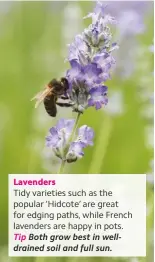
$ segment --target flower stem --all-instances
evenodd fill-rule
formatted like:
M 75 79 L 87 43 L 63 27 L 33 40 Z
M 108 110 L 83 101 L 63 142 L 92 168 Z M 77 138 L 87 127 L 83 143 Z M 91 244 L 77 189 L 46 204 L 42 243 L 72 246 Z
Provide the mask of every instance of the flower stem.
M 81 113 L 78 113 L 76 118 L 74 126 L 70 137 L 68 141 L 68 144 L 64 151 L 64 157 L 65 159 L 66 155 L 68 152 L 70 145 L 70 144 L 72 141 L 74 137 L 76 130 L 77 129 L 79 120 Z M 59 169 L 58 174 L 62 174 L 63 172 L 66 161 L 67 160 L 63 160 L 63 158 Z
M 71 143 L 69 142 L 72 142 L 74 135 L 78 126 L 78 124 L 81 113 L 78 113 L 76 118 L 74 126 L 70 137 L 68 143 L 69 144 Z M 69 148 L 69 145 L 68 145 L 67 152 Z
M 64 160 L 62 160 L 58 173 L 58 174 L 62 174 L 63 172 L 63 171 L 65 164 L 66 161 Z

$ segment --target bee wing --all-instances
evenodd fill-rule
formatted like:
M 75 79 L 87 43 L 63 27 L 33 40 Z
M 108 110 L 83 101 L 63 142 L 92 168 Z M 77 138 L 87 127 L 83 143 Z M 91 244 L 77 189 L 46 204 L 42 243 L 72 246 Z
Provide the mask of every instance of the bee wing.
M 42 91 L 36 94 L 31 100 L 31 101 L 36 100 L 37 100 L 35 106 L 36 109 L 38 106 L 46 97 L 47 96 L 50 94 L 51 90 L 48 86 L 47 86 L 44 91 Z

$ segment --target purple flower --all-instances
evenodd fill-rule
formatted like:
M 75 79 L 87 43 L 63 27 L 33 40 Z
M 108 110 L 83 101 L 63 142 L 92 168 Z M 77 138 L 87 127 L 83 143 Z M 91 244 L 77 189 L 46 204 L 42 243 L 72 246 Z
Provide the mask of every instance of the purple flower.
M 97 27 L 95 25 L 92 29 L 92 38 L 91 36 L 92 44 L 93 46 L 97 46 L 99 43 L 99 31 Z
M 101 68 L 102 72 L 102 75 L 101 73 L 100 77 L 104 83 L 106 81 L 109 79 L 110 79 L 110 70 L 115 63 L 115 60 L 110 53 L 106 52 L 102 52 L 98 54 L 94 57 L 94 61 L 97 65 L 97 66 Z
M 107 87 L 105 86 L 100 86 L 96 88 L 92 88 L 89 93 L 90 93 L 90 97 L 91 96 L 89 100 L 88 101 L 88 105 L 91 106 L 95 106 L 96 110 L 100 109 L 104 103 L 105 106 L 108 102 L 107 95 Z
M 104 2 L 97 1 L 96 4 L 96 5 L 93 12 L 88 14 L 88 15 L 84 17 L 85 18 L 83 19 L 92 17 L 93 21 L 94 22 L 98 21 L 96 20 L 104 16 L 105 14 L 105 10 L 106 6 L 102 3 Z
M 83 142 L 85 146 L 89 145 L 93 145 L 93 141 L 92 141 L 94 137 L 94 133 L 93 129 L 87 126 L 88 125 L 83 125 L 83 126 L 79 128 L 78 133 L 78 137 L 77 139 L 82 142 Z
M 63 130 L 65 130 L 67 136 L 69 136 L 67 135 L 71 133 L 69 132 L 71 132 L 74 125 L 75 120 L 73 119 L 68 119 L 70 120 L 66 119 L 60 119 L 57 124 L 56 126 L 57 130 L 61 131 L 60 132 Z
M 85 15 L 84 19 L 86 18 L 90 18 L 91 16 L 92 20 L 92 24 L 96 24 L 99 20 L 99 19 L 101 20 L 102 18 L 103 22 L 101 22 L 105 25 L 109 23 L 112 24 L 116 24 L 116 22 L 115 18 L 114 18 L 109 15 L 105 14 L 105 10 L 107 6 L 107 5 L 104 4 L 106 3 L 99 1 L 98 0 L 94 9 L 94 12 L 90 13 L 86 16 Z
M 60 151 L 61 151 L 62 148 L 65 147 L 69 138 L 73 128 L 75 120 L 73 119 L 70 120 L 60 119 L 55 127 L 53 127 L 49 130 L 49 134 L 46 138 L 46 143 L 47 147 L 52 147 L 50 148 L 56 149 Z
M 69 120 L 65 119 L 60 119 L 55 127 L 53 127 L 49 130 L 49 134 L 46 138 L 46 146 L 52 148 L 52 149 L 56 156 L 69 162 L 73 162 L 80 158 L 84 155 L 83 149 L 87 146 L 89 145 L 93 145 L 92 139 L 93 141 L 94 134 L 93 130 L 89 127 L 85 125 L 80 128 L 79 127 L 78 134 L 74 141 L 70 142 L 70 138 L 72 133 L 74 124 L 75 124 L 75 120 L 73 119 Z M 66 156 L 66 150 L 68 151 Z
M 91 13 L 86 17 L 92 17 L 92 24 L 90 24 L 88 28 L 86 28 L 82 34 L 76 37 L 74 43 L 70 45 L 69 54 L 69 60 L 71 67 L 71 69 L 67 71 L 66 77 L 68 80 L 70 88 L 68 93 L 71 100 L 73 104 L 73 111 L 79 112 L 83 112 L 88 106 L 95 105 L 96 109 L 101 108 L 102 104 L 107 104 L 107 98 L 105 94 L 105 87 L 101 85 L 107 81 L 110 77 L 110 72 L 112 68 L 115 64 L 115 60 L 112 55 L 112 52 L 118 48 L 118 46 L 115 42 L 111 42 L 112 38 L 111 30 L 108 24 L 112 24 L 117 23 L 115 19 L 109 15 L 105 14 L 105 6 L 103 2 L 97 2 L 96 6 L 93 13 Z
M 88 65 L 83 68 L 84 77 L 85 81 L 88 85 L 88 86 L 92 86 L 91 87 L 95 84 L 98 84 L 102 82 L 102 78 L 101 80 L 100 75 L 102 73 L 102 69 L 98 67 L 96 63 L 92 63 Z
M 85 146 L 84 143 L 83 144 L 80 140 L 79 142 L 72 142 L 70 146 L 69 150 L 67 154 L 66 159 L 68 163 L 74 162 L 78 159 L 83 157 L 84 155 L 84 154 L 83 150 Z
M 68 95 L 73 105 L 73 111 L 83 113 L 85 109 L 89 106 L 94 105 L 97 109 L 101 108 L 101 104 L 106 104 L 107 100 L 106 96 L 102 94 L 103 90 L 103 86 L 100 86 L 104 83 L 109 79 L 111 79 L 110 74 L 111 70 L 115 64 L 115 60 L 111 53 L 115 50 L 118 49 L 118 45 L 114 42 L 112 42 L 112 34 L 109 26 L 107 25 L 116 23 L 115 19 L 109 15 L 105 14 L 105 6 L 103 2 L 97 2 L 96 6 L 93 13 L 89 14 L 88 17 L 92 17 L 92 24 L 90 24 L 88 28 L 86 28 L 82 34 L 75 37 L 74 43 L 70 45 L 69 50 L 69 54 L 68 59 L 70 63 L 71 68 L 67 71 L 66 78 L 68 79 L 69 85 Z
M 97 54 L 96 55 L 94 58 L 94 62 L 103 69 L 101 70 L 103 71 L 107 71 L 111 68 L 114 63 L 115 65 L 115 60 L 110 53 L 106 52 L 102 52 Z
M 85 66 L 81 66 L 76 60 L 71 60 L 70 63 L 72 67 L 71 69 L 67 71 L 67 77 L 70 83 L 72 84 L 72 82 L 76 83 L 77 82 L 84 82 L 89 86 L 91 86 L 96 83 L 100 83 L 102 81 L 99 76 L 102 72 L 101 68 L 98 68 L 97 64 L 95 63 L 91 63 Z
M 101 37 L 100 32 L 97 26 L 95 25 L 91 25 L 86 29 L 84 30 L 83 34 L 83 38 L 85 42 L 89 45 L 92 45 L 94 47 L 98 47 L 100 40 Z
M 57 145 L 60 139 L 59 140 L 58 132 L 56 128 L 57 127 L 52 127 L 49 131 L 49 136 L 46 137 L 46 145 L 47 147 L 51 147 L 55 148 Z
M 100 15 L 102 18 L 105 14 L 105 9 L 107 5 L 106 5 L 102 2 L 101 1 L 97 1 L 96 5 L 94 9 L 94 13 Z
M 89 145 L 93 145 L 94 132 L 92 128 L 91 128 L 86 125 L 80 127 L 78 131 L 78 135 L 75 141 L 70 144 L 69 150 L 66 157 L 68 163 L 74 162 L 78 159 L 83 157 L 84 155 L 83 149 Z
M 78 80 L 82 81 L 83 77 L 82 70 L 82 66 L 77 62 L 78 61 L 74 59 L 70 61 L 71 67 L 71 69 L 67 71 L 67 72 L 66 76 L 70 84 L 71 87 L 72 85 L 72 84 L 75 80 L 78 81 Z
M 85 65 L 89 62 L 89 58 L 90 48 L 83 39 L 84 38 L 80 35 L 77 35 L 75 38 L 75 39 L 74 43 L 70 44 L 69 47 L 69 53 L 67 61 L 68 59 L 68 61 L 75 60 L 83 65 Z
M 68 92 L 71 100 L 73 103 L 73 109 L 74 111 L 83 112 L 84 110 L 88 105 L 88 101 L 89 91 L 93 86 L 102 82 L 105 78 L 102 73 L 102 69 L 98 67 L 96 63 L 91 63 L 85 66 L 81 66 L 76 60 L 71 60 L 70 63 L 72 67 L 71 69 L 67 71 L 67 76 L 70 88 Z
M 108 15 L 107 15 L 103 18 L 97 18 L 96 22 L 91 24 L 88 28 L 84 30 L 83 34 L 83 38 L 85 42 L 89 45 L 97 48 L 97 53 L 100 49 L 101 51 L 104 47 L 105 50 L 111 46 L 110 42 L 112 38 L 112 35 L 110 29 L 107 25 L 107 24 L 112 23 L 113 19 Z

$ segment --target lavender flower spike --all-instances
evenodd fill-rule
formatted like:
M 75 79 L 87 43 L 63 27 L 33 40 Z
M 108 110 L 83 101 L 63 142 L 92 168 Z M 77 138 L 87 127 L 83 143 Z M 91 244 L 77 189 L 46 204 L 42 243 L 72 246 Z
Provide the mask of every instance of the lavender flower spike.
M 116 22 L 114 18 L 107 14 L 105 14 L 106 9 L 103 2 L 97 2 L 96 6 L 93 13 L 89 14 L 88 17 L 92 17 L 92 24 L 90 24 L 88 28 L 86 28 L 82 34 L 75 37 L 75 41 L 69 47 L 69 51 L 68 60 L 70 63 L 71 68 L 67 72 L 66 77 L 69 83 L 68 95 L 73 105 L 73 111 L 83 113 L 85 109 L 91 106 L 95 106 L 96 109 L 99 109 L 108 102 L 107 97 L 105 97 L 105 90 L 107 95 L 107 88 L 104 84 L 107 80 L 111 79 L 110 74 L 113 67 L 116 63 L 114 57 L 112 56 L 112 52 L 118 49 L 118 45 L 112 41 L 112 34 L 109 25 L 113 24 Z
M 70 141 L 70 139 L 73 129 L 74 123 L 75 125 L 75 120 L 73 119 L 69 120 L 65 119 L 60 119 L 55 127 L 53 127 L 49 130 L 49 134 L 46 138 L 46 146 L 52 148 L 52 149 L 56 156 L 70 163 L 75 161 L 80 158 L 84 155 L 83 149 L 87 146 L 89 145 L 93 145 L 93 142 L 92 142 L 94 135 L 93 129 L 85 125 L 78 129 L 78 136 L 75 137 L 74 141 Z M 67 148 L 67 155 L 65 155 L 65 152 Z

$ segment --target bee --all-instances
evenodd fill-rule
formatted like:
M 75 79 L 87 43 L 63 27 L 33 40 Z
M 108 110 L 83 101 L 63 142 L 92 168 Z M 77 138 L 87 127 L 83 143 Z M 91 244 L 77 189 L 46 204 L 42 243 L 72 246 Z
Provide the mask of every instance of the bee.
M 69 98 L 67 94 L 67 91 L 69 88 L 68 80 L 67 79 L 62 77 L 59 81 L 55 79 L 51 80 L 45 87 L 45 90 L 40 92 L 35 96 L 31 99 L 31 101 L 36 99 L 37 100 L 35 106 L 36 109 L 40 103 L 43 102 L 46 111 L 51 117 L 55 117 L 57 113 L 57 109 L 56 105 L 57 105 L 61 107 L 71 107 L 73 103 L 69 102 L 60 102 L 59 103 L 58 98 L 60 98 L 64 100 L 68 100 Z

